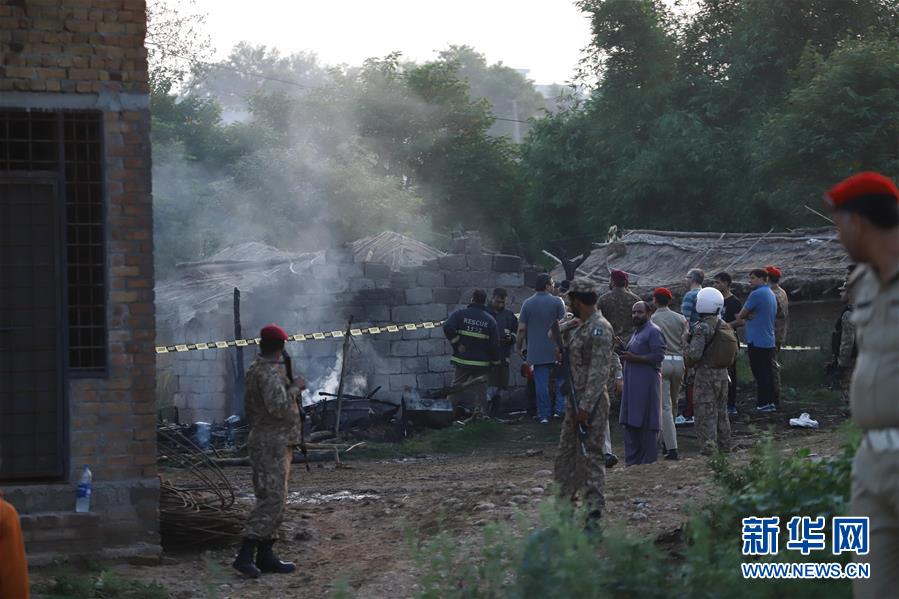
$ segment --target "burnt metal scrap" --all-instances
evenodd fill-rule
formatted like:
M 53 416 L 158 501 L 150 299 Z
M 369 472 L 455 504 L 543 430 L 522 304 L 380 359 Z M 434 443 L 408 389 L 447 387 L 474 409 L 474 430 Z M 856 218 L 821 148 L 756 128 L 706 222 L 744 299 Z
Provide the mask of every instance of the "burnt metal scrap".
M 168 547 L 191 547 L 230 542 L 240 535 L 243 524 L 243 514 L 234 508 L 235 498 L 234 488 L 222 469 L 186 435 L 181 427 L 168 425 L 157 427 L 157 458 L 159 462 L 181 468 L 191 475 L 192 482 L 177 485 L 160 475 L 160 531 L 163 543 Z

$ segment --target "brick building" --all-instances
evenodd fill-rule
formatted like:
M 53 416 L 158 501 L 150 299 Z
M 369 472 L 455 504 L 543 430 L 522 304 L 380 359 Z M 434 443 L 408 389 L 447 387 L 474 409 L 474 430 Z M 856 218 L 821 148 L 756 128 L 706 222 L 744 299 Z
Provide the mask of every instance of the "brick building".
M 144 0 L 6 0 L 0 4 L 0 488 L 21 514 L 30 558 L 56 552 L 158 551 L 158 487 L 155 452 L 155 381 L 152 225 L 147 55 L 144 45 L 146 16 Z M 75 487 L 84 463 L 94 470 L 92 513 L 74 514 Z

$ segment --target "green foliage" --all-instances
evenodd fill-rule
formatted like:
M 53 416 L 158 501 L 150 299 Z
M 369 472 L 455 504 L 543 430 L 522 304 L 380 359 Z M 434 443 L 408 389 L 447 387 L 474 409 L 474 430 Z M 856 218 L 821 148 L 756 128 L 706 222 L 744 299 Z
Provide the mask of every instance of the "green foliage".
M 673 15 L 659 0 L 580 0 L 578 5 L 592 21 L 593 39 L 582 67 L 582 80 L 596 82 L 590 97 L 536 123 L 522 150 L 522 169 L 528 188 L 525 223 L 535 254 L 548 238 L 566 238 L 575 252 L 580 238 L 591 234 L 597 240 L 611 223 L 624 227 L 699 230 L 756 230 L 822 224 L 812 220 L 801 205 L 818 203 L 822 191 L 850 172 L 868 168 L 899 176 L 897 69 L 899 6 L 889 0 L 861 0 L 847 4 L 828 0 L 799 0 L 776 3 L 760 0 L 701 0 L 690 14 Z
M 169 595 L 165 588 L 156 583 L 147 584 L 137 581 L 126 580 L 112 571 L 104 570 L 95 575 L 77 573 L 73 570 L 63 570 L 56 578 L 55 582 L 45 596 L 49 599 L 110 599 L 114 598 L 127 599 L 166 599 Z
M 776 446 L 772 438 L 768 435 L 751 450 L 751 458 L 748 465 L 736 465 L 720 454 L 710 462 L 716 479 L 723 489 L 723 499 L 713 507 L 715 513 L 710 522 L 722 532 L 734 529 L 743 517 L 754 515 L 780 516 L 783 523 L 793 516 L 824 516 L 829 520 L 832 516 L 845 514 L 849 495 L 851 466 L 856 447 L 855 442 L 848 442 L 837 456 L 829 458 L 812 457 L 806 448 L 787 454 Z
M 361 68 L 326 71 L 307 55 L 280 56 L 277 51 L 240 44 L 219 69 L 207 69 L 188 85 L 190 93 L 175 96 L 173 84 L 156 86 L 152 97 L 157 268 L 161 278 L 166 278 L 178 262 L 202 259 L 227 245 L 260 240 L 283 249 L 301 251 L 317 249 L 390 229 L 431 242 L 432 230 L 442 234 L 461 228 L 481 229 L 499 249 L 519 237 L 518 216 L 509 204 L 524 193 L 515 145 L 488 132 L 494 123 L 489 102 L 471 89 L 466 73 L 494 91 L 515 83 L 509 93 L 524 100 L 536 93 L 531 84 L 509 69 L 488 67 L 482 57 L 468 48 L 452 48 L 436 60 L 422 64 L 402 63 L 398 53 L 367 61 Z M 260 85 L 253 72 L 275 79 Z
M 836 456 L 818 459 L 805 449 L 786 454 L 767 436 L 752 451 L 749 464 L 736 463 L 721 454 L 710 462 L 720 491 L 691 518 L 686 530 L 686 545 L 666 556 L 651 543 L 617 531 L 587 532 L 584 528 L 584 514 L 556 497 L 541 503 L 537 526 L 519 517 L 517 535 L 504 526 L 489 525 L 476 552 L 472 542 L 459 542 L 444 532 L 428 540 L 409 541 L 421 573 L 419 597 L 507 597 L 511 598 L 564 597 L 655 597 L 686 596 L 702 598 L 730 597 L 850 597 L 849 580 L 743 580 L 739 564 L 748 560 L 740 553 L 741 518 L 754 515 L 779 516 L 784 524 L 794 515 L 829 517 L 846 513 L 852 457 L 861 438 L 856 428 L 840 432 L 849 439 Z M 775 561 L 832 561 L 836 558 L 826 553 L 804 557 L 797 552 L 780 551 Z

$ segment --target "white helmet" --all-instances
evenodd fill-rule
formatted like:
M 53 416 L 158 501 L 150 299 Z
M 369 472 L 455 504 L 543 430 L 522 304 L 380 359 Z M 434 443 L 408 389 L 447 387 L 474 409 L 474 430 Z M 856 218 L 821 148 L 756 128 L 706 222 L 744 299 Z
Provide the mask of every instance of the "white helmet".
M 696 302 L 696 312 L 699 314 L 719 314 L 723 308 L 724 300 L 722 293 L 713 287 L 705 287 L 699 291 Z

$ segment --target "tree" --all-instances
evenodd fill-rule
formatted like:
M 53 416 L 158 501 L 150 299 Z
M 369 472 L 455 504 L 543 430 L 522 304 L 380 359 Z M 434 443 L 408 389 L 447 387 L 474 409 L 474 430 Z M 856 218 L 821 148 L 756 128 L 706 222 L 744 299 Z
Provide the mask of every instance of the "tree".
M 212 53 L 210 37 L 205 31 L 205 15 L 197 12 L 194 0 L 183 2 L 172 2 L 168 0 L 151 0 L 147 5 L 147 22 L 146 41 L 149 70 L 149 79 L 151 90 L 168 93 L 180 86 L 191 74 L 199 64 L 209 59 Z
M 486 133 L 494 137 L 505 137 L 515 141 L 520 141 L 526 136 L 530 129 L 529 119 L 541 116 L 548 107 L 547 101 L 535 88 L 532 82 L 520 72 L 501 63 L 488 65 L 485 56 L 477 52 L 469 46 L 451 46 L 438 54 L 440 61 L 456 65 L 456 76 L 469 84 L 470 99 L 474 101 L 484 99 L 490 104 L 492 116 L 496 119 Z M 518 119 L 519 123 L 511 122 L 511 119 Z

